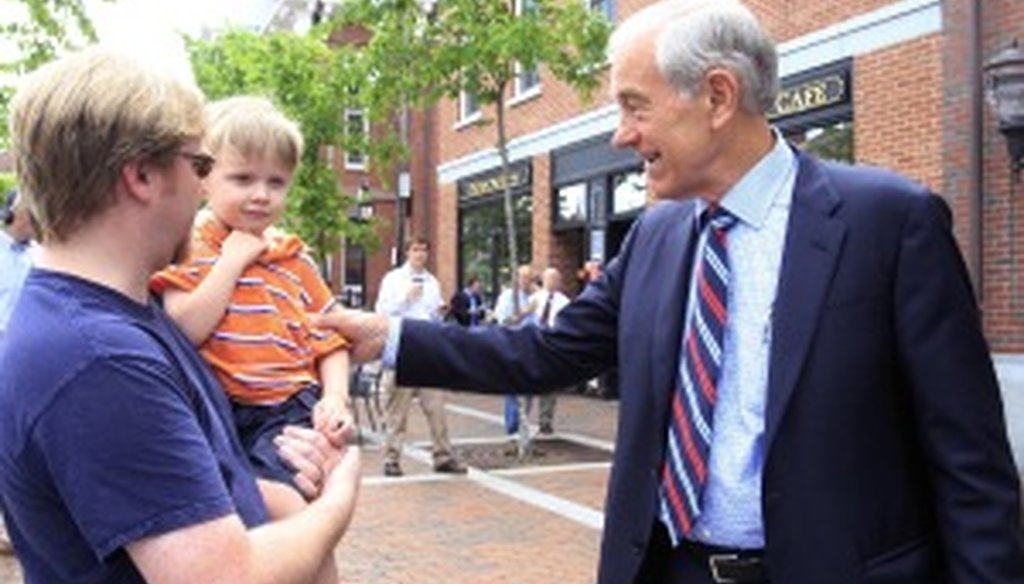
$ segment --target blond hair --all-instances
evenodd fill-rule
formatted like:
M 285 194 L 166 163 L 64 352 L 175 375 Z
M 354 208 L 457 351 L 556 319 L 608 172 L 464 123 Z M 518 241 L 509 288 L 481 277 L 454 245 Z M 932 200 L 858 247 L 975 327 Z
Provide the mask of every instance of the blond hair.
M 202 94 L 193 84 L 106 49 L 93 47 L 52 62 L 28 76 L 13 98 L 10 119 L 10 131 L 15 169 L 30 212 L 38 222 L 43 239 L 65 240 L 78 226 L 116 203 L 116 184 L 126 163 L 137 159 L 163 167 L 169 166 L 178 149 L 188 141 L 202 138 L 205 127 Z
M 271 154 L 281 163 L 292 169 L 296 167 L 302 154 L 303 140 L 301 132 L 297 124 L 285 115 L 268 99 L 256 96 L 236 96 L 213 102 L 206 107 L 209 126 L 203 146 L 216 157 L 225 146 L 231 147 L 245 159 L 252 159 Z

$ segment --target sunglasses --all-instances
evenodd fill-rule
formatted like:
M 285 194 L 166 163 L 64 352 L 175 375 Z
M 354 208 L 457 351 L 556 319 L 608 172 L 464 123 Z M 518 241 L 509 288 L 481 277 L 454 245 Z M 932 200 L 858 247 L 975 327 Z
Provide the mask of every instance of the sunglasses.
M 216 161 L 214 157 L 206 153 L 178 152 L 178 155 L 188 160 L 194 172 L 198 178 L 203 179 L 209 175 Z

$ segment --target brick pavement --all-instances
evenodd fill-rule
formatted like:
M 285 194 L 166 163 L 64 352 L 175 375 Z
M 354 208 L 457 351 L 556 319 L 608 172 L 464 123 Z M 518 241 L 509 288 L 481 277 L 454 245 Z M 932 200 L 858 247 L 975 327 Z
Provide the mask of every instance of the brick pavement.
M 363 456 L 364 481 L 355 519 L 335 555 L 345 584 L 589 584 L 595 580 L 603 502 L 609 467 L 607 463 L 519 468 L 485 473 L 474 469 L 465 478 L 434 474 L 429 463 L 429 435 L 423 416 L 414 405 L 409 422 L 409 456 L 403 456 L 404 478 L 391 479 L 381 476 L 382 451 L 370 432 Z M 568 395 L 559 400 L 555 423 L 559 435 L 600 447 L 608 447 L 615 438 L 617 403 Z M 505 440 L 501 422 L 502 402 L 500 397 L 468 394 L 450 394 L 448 418 L 452 439 L 458 443 L 476 440 Z M 16 562 L 5 555 L 0 558 L 0 584 L 22 582 Z

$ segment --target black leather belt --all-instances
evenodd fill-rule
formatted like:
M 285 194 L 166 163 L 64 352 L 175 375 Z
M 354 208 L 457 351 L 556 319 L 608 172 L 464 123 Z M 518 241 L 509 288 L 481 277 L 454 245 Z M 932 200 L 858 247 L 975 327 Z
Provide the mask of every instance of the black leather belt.
M 717 547 L 687 540 L 683 540 L 679 546 L 686 554 L 695 559 L 702 565 L 707 566 L 711 580 L 717 584 L 764 584 L 769 582 L 766 562 L 763 550 L 747 550 Z

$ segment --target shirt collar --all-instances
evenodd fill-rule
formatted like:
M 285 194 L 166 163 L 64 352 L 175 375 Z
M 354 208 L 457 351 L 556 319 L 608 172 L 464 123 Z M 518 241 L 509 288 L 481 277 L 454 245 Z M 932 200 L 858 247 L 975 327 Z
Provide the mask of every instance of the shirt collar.
M 28 250 L 31 244 L 31 240 L 20 242 L 11 237 L 6 231 L 0 229 L 0 245 L 15 252 L 23 252 Z
M 772 149 L 763 157 L 731 188 L 725 194 L 720 205 L 744 223 L 756 229 L 760 229 L 764 225 L 770 209 L 780 196 L 795 167 L 795 155 L 777 129 L 772 128 L 775 143 Z M 708 205 L 703 199 L 696 199 L 696 217 L 699 218 Z

